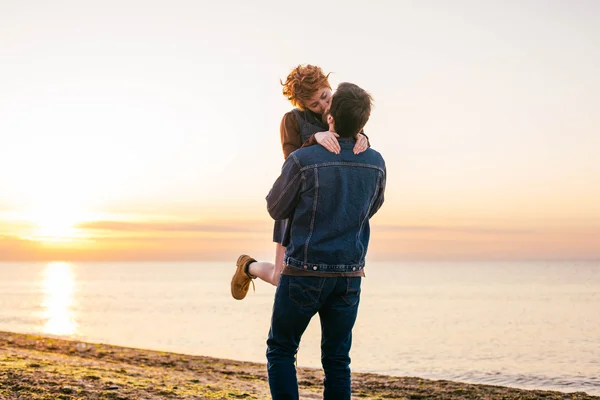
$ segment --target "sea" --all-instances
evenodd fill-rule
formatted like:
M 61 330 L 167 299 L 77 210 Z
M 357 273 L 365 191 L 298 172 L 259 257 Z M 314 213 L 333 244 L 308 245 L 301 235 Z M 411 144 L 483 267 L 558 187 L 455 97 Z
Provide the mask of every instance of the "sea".
M 386 374 L 569 392 L 581 391 L 600 396 L 600 262 L 369 262 L 365 270 L 358 317 L 353 333 L 352 371 Z M 275 288 L 259 280 L 243 301 L 231 298 L 230 283 L 236 265 L 227 262 L 121 263 L 54 262 L 48 263 L 0 262 L 0 330 L 45 335 L 76 340 L 265 363 L 266 344 Z M 298 354 L 298 366 L 320 367 L 320 328 L 318 318 L 314 318 L 303 337 Z

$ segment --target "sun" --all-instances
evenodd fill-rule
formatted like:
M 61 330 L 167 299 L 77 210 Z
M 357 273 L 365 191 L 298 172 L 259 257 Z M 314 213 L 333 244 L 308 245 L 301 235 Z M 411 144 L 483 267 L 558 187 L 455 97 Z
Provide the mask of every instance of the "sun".
M 76 219 L 61 214 L 55 215 L 49 214 L 38 218 L 36 222 L 37 228 L 34 234 L 39 239 L 51 241 L 64 241 L 75 236 L 77 232 L 75 226 L 77 222 Z
M 28 218 L 31 222 L 33 226 L 33 230 L 32 235 L 34 240 L 46 242 L 66 242 L 78 240 L 84 237 L 84 232 L 76 226 L 85 221 L 85 213 L 71 206 L 64 204 L 42 207 L 29 213 L 30 217 Z

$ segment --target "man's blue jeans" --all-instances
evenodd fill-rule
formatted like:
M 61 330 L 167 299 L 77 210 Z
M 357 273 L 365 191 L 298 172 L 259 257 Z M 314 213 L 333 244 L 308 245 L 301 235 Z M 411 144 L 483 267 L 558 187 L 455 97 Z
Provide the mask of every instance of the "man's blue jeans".
M 352 340 L 352 329 L 356 319 L 360 296 L 361 277 L 322 277 L 282 275 L 276 291 L 270 330 L 267 342 L 268 377 L 271 393 L 274 400 L 299 398 L 295 362 L 295 358 L 301 338 L 312 317 L 318 312 L 320 318 L 322 331 L 321 350 L 321 361 L 325 373 L 324 390 L 324 399 L 351 399 L 350 353 Z

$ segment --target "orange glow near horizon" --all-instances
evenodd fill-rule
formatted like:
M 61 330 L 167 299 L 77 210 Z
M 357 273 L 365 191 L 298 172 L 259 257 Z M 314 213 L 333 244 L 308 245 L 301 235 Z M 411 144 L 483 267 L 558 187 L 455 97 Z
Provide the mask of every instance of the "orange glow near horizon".
M 27 225 L 20 229 L 9 227 L 9 231 L 30 231 L 42 236 L 0 236 L 0 256 L 2 260 L 41 261 L 63 260 L 68 261 L 200 261 L 235 259 L 240 252 L 249 252 L 259 258 L 269 260 L 273 257 L 272 224 L 269 218 L 227 220 L 222 217 L 191 219 L 128 215 L 110 215 L 108 219 L 80 220 L 75 224 L 75 217 L 64 221 L 39 218 L 40 223 Z M 550 224 L 546 221 L 489 218 L 485 219 L 465 218 L 461 221 L 456 219 L 399 218 L 399 222 L 382 214 L 372 222 L 372 240 L 369 250 L 369 259 L 373 261 L 420 260 L 511 259 L 515 260 L 538 259 L 598 259 L 598 249 L 594 239 L 599 231 L 594 226 L 560 223 Z

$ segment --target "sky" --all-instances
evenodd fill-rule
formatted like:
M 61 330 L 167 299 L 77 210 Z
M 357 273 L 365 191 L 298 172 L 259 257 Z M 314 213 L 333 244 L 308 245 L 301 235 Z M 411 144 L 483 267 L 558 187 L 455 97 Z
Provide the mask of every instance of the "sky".
M 241 252 L 265 259 L 273 259 L 272 222 L 265 209 L 265 197 L 284 163 L 278 131 L 281 118 L 292 107 L 281 93 L 280 82 L 296 64 L 317 64 L 329 73 L 332 86 L 348 80 L 371 92 L 376 104 L 365 130 L 373 147 L 384 156 L 388 168 L 386 203 L 373 220 L 369 260 L 600 260 L 600 24 L 599 1 L 387 1 L 305 2 L 255 1 L 54 1 L 0 0 L 0 260 L 96 261 L 115 260 L 235 260 Z

